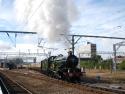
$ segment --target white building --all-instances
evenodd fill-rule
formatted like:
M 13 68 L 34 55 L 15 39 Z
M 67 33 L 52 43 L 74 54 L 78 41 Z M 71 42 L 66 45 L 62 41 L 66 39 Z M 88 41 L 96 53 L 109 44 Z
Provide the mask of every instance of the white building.
M 89 42 L 85 45 L 84 45 L 79 48 L 80 57 L 85 58 L 90 58 L 95 55 L 96 55 L 96 44 L 93 44 Z

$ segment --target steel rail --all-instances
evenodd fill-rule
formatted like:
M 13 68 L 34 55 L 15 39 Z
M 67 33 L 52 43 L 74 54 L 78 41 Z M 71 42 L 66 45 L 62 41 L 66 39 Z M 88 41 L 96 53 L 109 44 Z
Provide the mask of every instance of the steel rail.
M 9 76 L 6 75 L 6 77 L 14 83 L 16 84 L 24 90 L 30 94 L 34 94 L 33 93 L 20 84 L 16 81 L 12 80 Z
M 33 93 L 20 84 L 18 82 L 11 80 L 14 82 L 19 86 L 30 94 L 34 94 Z
M 9 91 L 1 78 L 0 76 L 0 80 L 3 86 L 3 87 L 5 90 L 7 94 L 10 94 Z M 3 90 L 2 91 L 3 93 Z

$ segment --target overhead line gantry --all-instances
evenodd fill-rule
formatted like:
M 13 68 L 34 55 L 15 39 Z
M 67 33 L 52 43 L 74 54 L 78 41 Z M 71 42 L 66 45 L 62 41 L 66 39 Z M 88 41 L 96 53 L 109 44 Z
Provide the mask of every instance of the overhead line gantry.
M 75 44 L 79 41 L 81 37 L 85 37 L 96 38 L 101 38 L 112 39 L 116 39 L 125 40 L 125 38 L 119 37 L 111 37 L 105 36 L 101 36 L 87 35 L 68 35 L 60 34 L 66 36 L 71 36 L 72 38 L 71 42 L 70 40 L 67 40 L 71 43 L 72 47 L 72 51 L 74 55 L 74 48 Z M 75 42 L 75 37 L 79 37 L 78 38 Z
M 68 35 L 60 34 L 66 36 L 71 36 L 72 38 L 71 42 L 68 38 L 67 40 L 71 43 L 72 47 L 72 51 L 74 55 L 75 44 L 77 44 L 77 43 L 80 39 L 82 37 L 86 37 L 95 38 L 99 38 L 112 39 L 116 39 L 125 40 L 125 38 L 121 37 L 115 37 L 101 36 L 87 35 Z M 116 49 L 114 47 L 116 47 L 114 45 L 116 45 L 116 44 L 113 45 L 113 47 L 114 53 L 114 57 L 113 68 L 115 72 L 116 70 Z M 75 37 L 78 37 L 77 41 L 76 39 L 75 41 Z M 118 45 L 123 45 L 123 44 L 121 41 L 122 44 L 117 44 Z M 114 51 L 114 49 L 115 49 L 115 50 Z
M 21 31 L 6 31 L 2 30 L 4 31 L 0 31 L 0 33 L 8 33 L 21 34 L 37 34 L 37 32 L 33 32 Z
M 11 33 L 15 34 L 15 48 L 16 46 L 16 40 L 17 34 L 37 34 L 37 32 L 33 32 L 23 31 L 14 31 L 4 30 L 0 30 L 0 33 L 6 33 L 10 40 L 13 42 L 9 34 Z

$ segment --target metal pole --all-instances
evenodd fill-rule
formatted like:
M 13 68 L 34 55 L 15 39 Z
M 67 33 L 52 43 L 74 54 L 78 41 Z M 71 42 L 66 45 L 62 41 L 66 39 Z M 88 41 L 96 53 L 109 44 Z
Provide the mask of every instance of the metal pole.
M 80 65 L 81 60 L 80 59 L 80 54 L 79 52 L 79 57 L 78 68 L 82 67 Z
M 74 43 L 75 45 L 74 39 L 74 35 L 72 35 L 72 53 L 74 56 Z
M 114 55 L 113 60 L 113 70 L 116 71 L 116 45 L 114 43 L 113 48 L 113 55 L 114 53 L 113 57 Z
M 17 33 L 15 33 L 15 46 L 16 48 L 16 43 Z

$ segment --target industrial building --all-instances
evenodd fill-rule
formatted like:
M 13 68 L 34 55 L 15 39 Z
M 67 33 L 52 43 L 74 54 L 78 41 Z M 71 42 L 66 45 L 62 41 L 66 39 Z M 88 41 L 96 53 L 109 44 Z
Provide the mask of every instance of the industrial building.
M 91 43 L 89 42 L 88 41 L 86 45 L 82 45 L 79 49 L 80 57 L 83 58 L 90 58 L 94 56 L 95 54 L 96 56 L 97 49 L 96 48 L 96 44 Z

